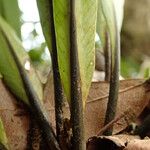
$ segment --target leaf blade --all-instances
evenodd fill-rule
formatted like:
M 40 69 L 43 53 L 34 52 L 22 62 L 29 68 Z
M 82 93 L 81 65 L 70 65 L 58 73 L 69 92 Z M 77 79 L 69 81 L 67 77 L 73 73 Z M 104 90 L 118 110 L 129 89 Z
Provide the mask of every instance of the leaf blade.
M 69 5 L 70 5 L 68 0 L 63 1 L 63 3 L 59 0 L 54 0 L 53 6 L 54 8 L 54 21 L 56 36 L 57 51 L 58 57 L 58 64 L 61 78 L 63 87 L 68 101 L 70 104 L 70 96 L 71 98 L 70 89 L 71 80 L 70 77 L 70 41 L 70 21 L 69 16 L 70 18 L 69 9 Z
M 93 73 L 94 69 L 94 65 L 95 61 L 94 59 L 95 55 L 95 40 L 96 26 L 97 8 L 97 1 L 93 0 L 84 0 L 80 1 L 76 1 L 76 12 L 77 36 L 77 42 L 78 50 L 79 62 L 80 74 L 81 82 L 82 98 L 84 106 L 89 90 L 91 83 Z
M 28 100 L 23 87 L 22 81 L 19 75 L 18 70 L 14 61 L 9 51 L 9 45 L 10 44 L 11 46 L 17 54 L 19 58 L 23 65 L 23 67 L 28 60 L 29 62 L 29 58 L 27 54 L 23 48 L 20 41 L 19 40 L 10 26 L 0 17 L 0 33 L 1 31 L 0 38 L 0 71 L 2 75 L 4 80 L 7 85 L 16 96 L 28 104 Z M 36 90 L 40 100 L 44 99 L 43 98 L 43 91 L 42 86 L 35 73 L 33 68 L 31 66 L 29 73 L 28 71 L 32 83 L 34 86 L 35 90 L 35 92 Z M 7 37 L 8 41 L 4 38 Z M 6 42 L 9 42 L 9 44 L 8 43 Z
M 17 33 L 17 37 L 18 35 L 20 39 L 21 37 L 21 19 L 20 21 L 21 15 L 21 11 L 19 9 L 18 5 L 18 1 L 16 0 L 11 1 L 9 0 L 0 0 L 0 6 L 1 4 L 0 9 L 1 9 L 0 12 L 1 16 L 3 16 L 3 17 L 11 26 L 15 31 Z

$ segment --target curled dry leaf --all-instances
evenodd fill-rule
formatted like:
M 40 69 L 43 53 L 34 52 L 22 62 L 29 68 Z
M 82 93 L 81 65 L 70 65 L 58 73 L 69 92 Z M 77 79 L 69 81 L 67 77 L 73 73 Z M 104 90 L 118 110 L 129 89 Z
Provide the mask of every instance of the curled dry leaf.
M 150 139 L 140 140 L 141 139 L 137 139 L 130 141 L 127 145 L 127 147 L 123 150 L 149 150 L 150 148 Z
M 96 136 L 89 139 L 87 143 L 87 150 L 97 150 L 97 149 L 101 150 L 105 149 L 103 150 L 149 150 L 147 149 L 142 149 L 144 148 L 148 148 L 146 144 L 150 144 L 150 140 L 140 140 L 140 137 L 139 136 L 135 136 L 126 134 L 119 134 L 121 135 L 107 136 L 97 136 L 96 138 Z
M 28 115 L 16 116 L 20 112 L 20 108 L 16 104 L 16 100 L 12 94 L 10 93 L 1 80 L 0 81 L 0 92 L 1 90 L 0 99 L 0 114 L 3 121 L 6 132 L 8 139 L 9 144 L 10 142 L 10 148 L 14 150 L 17 149 L 22 150 L 26 148 L 27 140 L 27 134 L 29 127 L 29 119 Z M 119 99 L 117 109 L 117 115 L 121 114 L 127 110 L 131 110 L 130 111 L 125 119 L 123 118 L 117 122 L 114 127 L 114 132 L 117 132 L 123 129 L 134 119 L 140 114 L 147 104 L 149 99 L 149 91 L 146 85 L 144 80 L 126 80 L 124 81 L 120 81 L 120 88 Z M 85 115 L 85 129 L 86 139 L 97 134 L 99 130 L 103 127 L 104 118 L 106 109 L 108 94 L 109 87 L 108 83 L 104 82 L 97 83 L 92 83 L 90 91 L 87 101 Z M 45 104 L 47 111 L 49 114 L 49 119 L 50 119 L 54 128 L 55 124 L 54 102 L 53 87 L 52 77 L 49 82 L 45 88 Z M 64 105 L 64 116 L 69 118 L 70 117 L 68 105 Z M 133 113 L 135 115 L 129 115 Z
M 88 140 L 87 145 L 87 150 L 101 150 L 99 149 L 104 150 L 102 149 L 107 150 L 111 150 L 109 149 L 114 150 L 123 150 L 125 148 L 125 144 L 118 138 L 111 136 L 102 136 L 98 137 L 93 137 Z

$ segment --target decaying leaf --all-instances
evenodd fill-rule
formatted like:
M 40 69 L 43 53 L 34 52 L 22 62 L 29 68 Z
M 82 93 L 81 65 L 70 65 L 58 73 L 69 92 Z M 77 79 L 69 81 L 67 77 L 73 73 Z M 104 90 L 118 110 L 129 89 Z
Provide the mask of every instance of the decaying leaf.
M 0 80 L 0 92 L 1 90 L 0 99 L 0 109 L 1 107 L 0 115 L 2 118 L 10 146 L 11 150 L 12 149 L 17 147 L 20 150 L 25 149 L 27 142 L 26 140 L 27 136 L 27 132 L 29 128 L 29 120 L 28 115 L 19 116 L 17 115 L 20 111 L 19 107 L 16 104 L 16 99 L 10 93 L 6 88 L 4 84 Z M 131 122 L 138 117 L 147 104 L 150 97 L 148 89 L 150 87 L 146 85 L 144 80 L 125 80 L 120 82 L 120 89 L 118 105 L 117 110 L 117 115 L 118 115 L 125 111 L 129 109 L 130 110 L 129 114 L 134 114 L 132 119 L 132 115 L 122 119 L 117 122 L 114 127 L 114 133 L 115 133 L 123 129 Z M 106 109 L 108 94 L 109 85 L 105 82 L 99 82 L 97 83 L 92 83 L 89 95 L 87 101 L 85 115 L 85 125 L 86 139 L 92 136 L 95 136 L 103 126 L 104 118 Z M 50 118 L 49 118 L 53 124 L 54 129 L 55 127 L 54 99 L 53 90 L 53 82 L 51 78 L 45 89 L 45 99 L 44 103 Z M 70 117 L 69 110 L 69 106 L 64 106 L 64 115 L 69 118 Z
M 131 135 L 123 134 L 122 135 L 106 136 L 102 136 L 96 137 L 96 136 L 89 139 L 87 143 L 87 150 L 149 150 L 150 145 L 150 141 L 149 137 L 148 139 L 141 140 L 140 137 Z
M 124 112 L 129 111 L 127 116 L 118 121 L 114 126 L 114 133 L 117 133 L 126 127 L 130 123 L 134 121 L 140 114 L 146 106 L 147 105 L 150 98 L 150 92 L 146 89 L 149 87 L 145 85 L 145 80 L 140 79 L 138 80 L 126 80 L 120 81 L 119 100 L 118 98 L 117 112 L 116 117 Z M 85 133 L 86 139 L 87 139 L 92 136 L 96 135 L 103 126 L 106 109 L 108 97 L 109 89 L 109 84 L 106 82 L 98 82 L 96 83 L 92 83 L 89 95 L 87 101 L 84 121 L 85 123 Z M 49 86 L 46 87 L 45 92 L 46 105 L 51 114 L 52 114 L 54 110 L 53 106 L 54 106 L 52 90 L 53 92 L 52 83 L 52 82 L 50 79 L 49 83 L 50 82 Z M 64 113 L 65 117 L 70 117 L 69 113 L 69 109 L 67 105 L 64 108 Z M 52 122 L 55 122 L 55 118 L 54 115 L 51 115 Z M 48 103 L 49 100 L 52 100 L 50 106 Z
M 87 145 L 87 150 L 123 150 L 125 146 L 125 144 L 118 138 L 111 136 L 101 136 L 99 137 L 92 137 L 92 138 L 88 140 Z
M 16 115 L 22 111 L 17 105 L 16 100 L 14 97 L 8 90 L 3 83 L 1 79 L 0 81 L 0 92 L 1 90 L 0 99 L 0 115 L 2 119 L 4 126 L 9 145 L 11 150 L 17 149 L 21 150 L 25 149 L 27 142 L 27 133 L 29 124 L 28 120 L 28 116 L 22 115 Z
M 136 117 L 141 113 L 147 104 L 149 99 L 149 98 L 145 96 L 148 96 L 149 92 L 147 94 L 145 83 L 144 85 L 144 80 L 125 80 L 120 82 L 119 96 L 118 99 L 117 110 L 116 117 L 124 112 L 129 110 L 131 112 L 128 112 L 128 116 L 127 116 L 119 121 L 114 125 L 114 133 L 115 133 L 121 130 L 125 127 L 131 122 L 135 121 Z M 90 132 L 91 135 L 95 135 L 99 129 L 103 127 L 104 118 L 106 110 L 107 105 L 108 91 L 109 86 L 107 83 L 103 82 L 102 83 L 98 83 L 92 84 L 91 91 L 90 89 L 89 99 L 87 105 L 86 113 L 87 113 L 86 119 L 88 131 L 86 131 L 88 136 L 90 136 L 88 132 Z M 94 123 L 97 126 L 93 126 Z
M 134 139 L 136 140 L 131 140 L 127 145 L 127 147 L 123 150 L 149 150 L 150 148 L 150 139 L 146 139 L 142 140 L 138 139 Z
M 119 115 L 124 112 L 128 110 L 130 110 L 130 111 L 128 114 L 130 115 L 125 118 L 121 119 L 114 127 L 114 133 L 119 131 L 122 129 L 135 119 L 142 111 L 145 107 L 149 99 L 145 98 L 145 93 L 146 91 L 144 86 L 143 85 L 144 81 L 140 80 L 129 80 L 127 81 L 121 81 L 120 84 L 120 88 L 118 104 L 117 109 L 117 115 Z M 94 135 L 96 134 L 103 125 L 106 108 L 108 95 L 108 91 L 109 87 L 108 84 L 103 82 L 104 83 L 98 83 L 92 84 L 92 85 L 89 96 L 87 106 L 86 105 L 85 121 L 87 130 L 86 131 L 88 137 L 93 134 Z M 127 118 L 128 122 L 126 120 Z

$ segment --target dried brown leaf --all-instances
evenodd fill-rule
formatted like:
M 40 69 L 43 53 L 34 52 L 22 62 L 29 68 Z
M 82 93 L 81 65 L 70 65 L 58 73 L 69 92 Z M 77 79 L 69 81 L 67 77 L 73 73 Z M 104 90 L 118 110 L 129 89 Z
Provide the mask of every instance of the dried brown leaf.
M 123 80 L 125 81 L 120 81 L 120 89 L 118 102 L 117 109 L 117 115 L 119 115 L 124 112 L 129 110 L 128 115 L 124 118 L 117 122 L 114 127 L 114 133 L 115 133 L 121 130 L 125 127 L 130 123 L 135 120 L 137 116 L 141 113 L 147 104 L 148 102 L 148 100 L 145 95 L 147 95 L 146 91 L 146 87 L 144 85 L 144 80 Z M 87 108 L 86 118 L 87 122 L 87 131 L 94 135 L 97 131 L 98 129 L 102 128 L 104 120 L 106 109 L 108 97 L 108 90 L 109 86 L 108 84 L 103 82 L 104 83 L 101 83 L 93 84 L 90 92 L 89 97 L 90 97 L 88 101 Z
M 134 80 L 128 79 L 130 80 L 126 80 L 120 81 L 119 100 L 118 99 L 117 112 L 117 116 L 121 115 L 124 112 L 128 112 L 126 116 L 118 121 L 115 125 L 114 128 L 114 133 L 116 133 L 122 130 L 123 129 L 136 119 L 141 113 L 148 103 L 150 97 L 150 93 L 147 88 L 149 87 L 145 85 L 145 80 L 139 79 Z M 85 115 L 85 131 L 86 139 L 97 134 L 99 130 L 103 127 L 103 125 L 106 109 L 108 97 L 109 88 L 109 84 L 106 82 L 100 82 L 96 83 L 92 83 L 89 95 L 87 101 Z M 50 111 L 51 117 L 52 122 L 55 122 L 54 113 L 54 108 L 53 110 L 54 104 L 53 99 L 53 94 L 52 81 L 50 80 L 51 84 L 48 84 L 48 85 L 45 90 L 46 94 L 45 97 L 46 101 L 46 105 L 49 111 Z M 69 118 L 69 109 L 67 105 L 64 108 L 64 115 Z M 49 105 L 49 100 L 52 100 Z
M 2 118 L 4 125 L 7 137 L 8 137 L 8 142 L 10 146 L 10 149 L 15 150 L 23 150 L 26 148 L 27 142 L 27 134 L 29 123 L 27 114 L 25 115 L 17 115 L 19 114 L 21 110 L 20 109 L 17 105 L 16 103 L 16 99 L 14 97 L 8 90 L 4 85 L 0 79 L 0 92 L 1 90 L 0 99 L 0 115 Z
M 139 136 L 135 136 L 126 134 L 119 134 L 121 135 L 105 136 L 97 136 L 96 138 L 96 136 L 89 139 L 87 143 L 87 150 L 139 150 L 139 148 L 147 148 L 146 145 L 146 143 L 149 144 L 149 141 L 147 140 L 140 140 L 140 137 Z M 143 146 L 141 145 L 143 142 Z M 141 149 L 144 150 L 146 149 Z
M 3 84 L 0 79 L 0 92 L 1 90 L 0 99 L 0 114 L 2 117 L 10 145 L 11 149 L 15 150 L 16 149 L 22 150 L 26 148 L 27 140 L 27 132 L 29 128 L 29 120 L 28 115 L 24 116 L 16 116 L 16 112 L 17 113 L 21 112 L 19 108 L 16 104 L 16 100 Z M 117 115 L 119 115 L 127 110 L 130 110 L 127 117 L 120 120 L 120 121 L 115 124 L 114 128 L 114 132 L 118 132 L 127 126 L 129 122 L 133 121 L 140 114 L 147 104 L 149 99 L 149 91 L 146 85 L 144 80 L 126 80 L 120 82 L 120 89 L 118 105 L 117 110 Z M 109 87 L 108 83 L 104 82 L 97 83 L 93 83 L 91 87 L 87 102 L 85 114 L 85 129 L 86 139 L 97 134 L 99 130 L 103 127 L 104 118 L 106 109 L 108 94 Z M 55 128 L 55 121 L 54 104 L 53 83 L 51 78 L 45 89 L 45 105 L 51 121 Z M 68 104 L 64 108 L 64 113 L 65 117 L 70 117 Z
M 93 137 L 88 140 L 87 145 L 87 150 L 123 150 L 125 147 L 125 145 L 119 138 L 111 136 L 102 136 L 98 137 Z

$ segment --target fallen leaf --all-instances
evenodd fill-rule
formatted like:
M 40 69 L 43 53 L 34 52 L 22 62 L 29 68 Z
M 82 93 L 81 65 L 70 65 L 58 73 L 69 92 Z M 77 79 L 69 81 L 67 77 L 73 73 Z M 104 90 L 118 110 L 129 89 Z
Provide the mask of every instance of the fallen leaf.
M 142 141 L 139 136 L 135 136 L 126 134 L 119 134 L 121 135 L 105 136 L 96 136 L 89 138 L 89 140 L 87 142 L 87 150 L 128 150 L 128 143 L 129 143 L 129 148 L 130 146 L 130 142 L 133 147 L 133 145 L 134 141 L 138 141 L 140 143 Z M 141 147 L 139 147 L 134 147 L 134 149 L 133 150 L 139 150 L 137 149 Z M 130 150 L 131 150 L 133 149 L 129 149 Z
M 10 149 L 14 150 L 16 149 L 20 150 L 24 150 L 27 144 L 27 134 L 29 122 L 28 117 L 27 115 L 21 116 L 16 116 L 16 114 L 20 112 L 20 108 L 17 106 L 16 99 L 9 91 L 5 86 L 2 81 L 1 79 L 0 81 L 0 92 L 1 90 L 0 99 L 0 115 L 2 119 L 4 126 L 7 138 L 8 138 L 8 143 L 10 147 Z
M 125 145 L 119 138 L 111 136 L 102 136 L 98 137 L 93 137 L 88 140 L 87 145 L 87 150 L 123 150 L 125 147 Z
M 134 80 L 129 80 L 131 79 L 127 80 L 124 80 L 120 81 L 119 100 L 118 98 L 117 112 L 116 116 L 120 115 L 124 112 L 129 111 L 127 116 L 118 121 L 114 126 L 114 133 L 117 133 L 122 130 L 126 127 L 132 122 L 136 120 L 136 119 L 141 113 L 148 103 L 149 99 L 150 95 L 149 97 L 150 92 L 148 90 L 148 86 L 146 86 L 145 80 L 140 79 Z M 95 83 L 92 83 L 89 95 L 87 101 L 85 115 L 84 121 L 85 125 L 85 133 L 86 139 L 87 139 L 92 136 L 96 135 L 103 126 L 106 109 L 108 98 L 109 88 L 109 84 L 106 82 L 99 82 Z M 47 83 L 47 86 L 45 90 L 45 104 L 47 108 L 50 112 L 50 117 L 54 127 L 55 125 L 54 104 L 54 99 L 52 82 L 51 78 L 48 85 Z M 70 117 L 69 108 L 67 104 L 64 108 L 64 116 L 68 118 Z
M 20 113 L 20 109 L 17 104 L 17 102 L 15 98 L 9 91 L 0 79 L 0 92 L 1 90 L 0 99 L 0 115 L 4 124 L 5 129 L 9 144 L 11 149 L 17 149 L 22 150 L 26 148 L 27 142 L 27 135 L 29 127 L 29 119 L 28 114 L 21 116 L 15 115 Z M 103 126 L 104 119 L 106 108 L 108 96 L 108 91 L 109 87 L 108 83 L 104 82 L 99 82 L 97 83 L 92 83 L 89 95 L 87 100 L 85 116 L 85 135 L 87 140 L 90 137 L 95 136 Z M 131 110 L 130 114 L 134 114 L 133 119 L 139 116 L 142 111 L 146 106 L 149 100 L 149 94 L 148 87 L 145 83 L 145 80 L 125 80 L 120 82 L 120 88 L 118 104 L 117 111 L 117 115 L 118 115 L 127 110 Z M 45 88 L 45 99 L 44 104 L 46 108 L 49 115 L 49 119 L 52 123 L 52 124 L 55 129 L 55 121 L 54 102 L 53 85 L 52 76 Z M 129 115 L 128 122 L 124 118 L 120 120 L 115 124 L 114 128 L 114 132 L 117 132 L 125 128 L 129 124 L 127 123 L 133 122 Z M 64 106 L 64 116 L 70 118 L 69 110 L 69 106 Z

